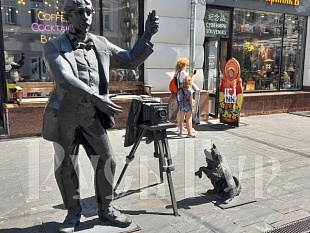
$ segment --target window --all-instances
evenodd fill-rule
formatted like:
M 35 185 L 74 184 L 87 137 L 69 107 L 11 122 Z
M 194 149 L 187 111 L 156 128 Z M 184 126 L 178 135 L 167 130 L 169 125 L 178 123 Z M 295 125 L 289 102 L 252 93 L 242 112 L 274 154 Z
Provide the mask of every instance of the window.
M 110 2 L 109 7 L 109 13 L 105 12 L 108 8 L 104 7 L 103 11 L 107 18 L 108 16 L 107 22 L 110 21 L 111 28 L 112 32 L 104 31 L 104 35 L 113 43 L 125 49 L 131 49 L 137 40 L 138 38 L 138 29 L 139 7 L 138 0 L 125 0 L 118 4 Z M 123 82 L 130 81 L 128 82 L 137 81 L 142 81 L 143 77 L 139 69 L 135 70 L 129 70 L 119 69 L 119 67 L 113 67 L 112 65 L 110 72 L 110 82 L 117 81 L 115 82 L 125 81 Z M 124 92 L 130 93 L 132 92 L 130 88 Z M 116 38 L 109 37 L 115 34 Z M 109 26 L 107 25 L 105 26 L 106 22 L 103 22 L 105 27 Z
M 31 18 L 31 23 L 36 23 L 40 24 L 44 21 L 40 20 L 40 16 L 39 18 L 38 15 L 41 10 L 36 9 L 32 9 L 30 10 Z
M 232 56 L 239 60 L 241 71 L 241 77 L 246 91 L 301 89 L 302 85 L 302 57 L 304 49 L 302 44 L 305 34 L 303 31 L 305 27 L 305 17 L 300 17 L 278 13 L 263 12 L 257 11 L 256 12 L 238 9 L 234 11 L 233 40 L 233 49 Z
M 10 62 L 18 62 L 23 52 L 25 56 L 24 65 L 18 69 L 19 75 L 24 78 L 24 82 L 33 81 L 50 81 L 43 60 L 43 47 L 46 42 L 54 38 L 56 38 L 69 29 L 69 27 L 63 16 L 63 5 L 66 0 L 51 0 L 47 1 L 39 0 L 1 0 L 3 23 L 10 26 L 3 26 L 3 34 L 4 50 L 11 58 Z M 105 0 L 101 10 L 100 1 L 92 1 L 95 11 L 93 18 L 91 29 L 91 33 L 104 36 L 112 43 L 125 49 L 131 48 L 138 38 L 138 0 L 123 0 L 125 1 Z M 115 76 L 115 80 L 133 81 L 142 80 L 142 75 L 140 75 L 140 70 L 119 70 L 119 67 L 110 67 L 118 72 L 111 72 L 111 77 Z M 4 78 L 10 82 L 9 70 Z M 123 20 L 128 17 L 131 21 L 128 24 Z M 102 19 L 100 12 L 104 13 Z
M 284 33 L 283 42 L 283 48 L 281 64 L 281 72 L 280 89 L 301 89 L 302 85 L 302 68 L 303 70 L 302 61 L 302 56 L 304 49 L 303 40 L 303 36 L 304 32 L 303 31 L 305 27 L 305 21 L 304 17 L 300 17 L 291 15 L 285 15 Z
M 111 9 L 108 5 L 104 5 L 103 8 L 103 30 L 111 30 Z
M 16 24 L 17 22 L 17 12 L 18 12 L 16 8 L 14 7 L 9 6 L 5 6 L 3 7 L 4 13 L 4 19 L 6 20 L 4 20 L 6 24 Z

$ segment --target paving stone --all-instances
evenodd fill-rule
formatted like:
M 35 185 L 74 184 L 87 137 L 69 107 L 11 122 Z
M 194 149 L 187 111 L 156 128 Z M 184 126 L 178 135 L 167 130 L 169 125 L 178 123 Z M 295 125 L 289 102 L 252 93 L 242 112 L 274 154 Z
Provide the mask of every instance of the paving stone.
M 180 217 L 173 216 L 169 191 L 165 173 L 163 184 L 158 185 L 158 160 L 153 157 L 153 145 L 147 145 L 144 140 L 138 148 L 136 158 L 129 166 L 124 178 L 119 186 L 118 193 L 122 196 L 113 202 L 141 228 L 140 232 L 156 233 L 160 232 L 179 233 L 191 232 L 252 233 L 269 228 L 270 225 L 279 226 L 294 219 L 302 218 L 309 215 L 310 207 L 310 185 L 308 181 L 310 174 L 310 158 L 301 154 L 310 151 L 307 138 L 310 130 L 310 118 L 288 114 L 276 114 L 274 115 L 246 117 L 240 118 L 247 126 L 218 130 L 203 122 L 199 127 L 199 138 L 192 140 L 183 139 L 179 140 L 173 139 L 174 133 L 168 135 L 171 153 L 176 170 L 172 172 L 172 176 L 178 209 Z M 0 140 L 1 155 L 0 164 L 0 201 L 0 233 L 12 233 L 19 232 L 24 233 L 45 232 L 41 222 L 50 222 L 58 219 L 63 220 L 66 213 L 63 209 L 61 197 L 53 173 L 53 151 L 50 143 L 40 137 L 9 140 Z M 257 202 L 226 209 L 219 208 L 197 193 L 202 193 L 213 187 L 207 178 L 199 179 L 191 174 L 201 166 L 205 165 L 203 149 L 207 148 L 211 141 L 216 144 L 234 175 L 240 175 L 242 188 L 241 196 L 248 196 Z M 81 181 L 81 194 L 83 206 L 83 210 L 94 210 L 96 206 L 94 195 L 92 171 L 90 164 L 85 152 L 81 146 L 79 160 L 83 175 Z M 129 154 L 131 147 L 123 147 L 125 130 L 109 130 L 109 135 L 111 139 L 117 163 L 116 176 L 117 180 L 124 165 L 125 157 Z M 28 166 L 29 162 L 28 147 L 34 140 L 38 140 L 41 148 L 39 155 L 39 173 L 36 167 Z M 37 187 L 30 182 L 39 182 L 39 194 L 38 199 L 30 199 L 29 190 Z
M 201 193 L 200 195 L 207 199 L 213 203 L 217 206 L 223 209 L 233 208 L 234 207 L 244 205 L 251 203 L 256 202 L 256 200 L 247 196 L 245 196 L 240 193 L 240 195 L 235 197 L 228 203 L 227 204 L 217 196 L 208 192 L 206 193 Z
M 273 229 L 273 227 L 267 223 L 262 221 L 260 222 L 259 222 L 249 225 L 242 227 L 239 232 L 256 233 L 260 233 L 265 232 L 269 230 Z
M 282 220 L 278 222 L 276 222 L 272 224 L 271 225 L 276 228 L 298 220 L 304 218 L 309 217 L 310 215 L 310 213 L 308 211 L 302 210 L 298 210 L 296 211 L 290 212 L 284 215 Z
M 242 206 L 240 207 L 240 211 L 241 213 L 246 210 L 249 213 L 246 216 L 242 215 L 239 213 L 235 213 L 233 217 L 231 214 L 231 218 L 234 220 L 232 221 L 238 225 L 244 226 L 254 224 L 264 220 L 269 216 L 273 214 L 277 213 L 277 211 L 273 210 L 268 207 L 260 205 L 258 204 L 260 203 L 254 203 L 248 206 Z
M 279 212 L 275 211 L 274 213 L 271 213 L 267 215 L 263 218 L 264 222 L 266 222 L 268 224 L 273 224 L 273 223 L 282 221 L 284 218 L 284 214 L 283 214 Z

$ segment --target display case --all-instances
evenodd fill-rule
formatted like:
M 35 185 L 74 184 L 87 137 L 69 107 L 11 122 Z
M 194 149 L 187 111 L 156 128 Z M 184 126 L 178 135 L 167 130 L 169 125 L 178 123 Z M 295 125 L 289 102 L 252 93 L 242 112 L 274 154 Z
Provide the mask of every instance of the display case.
M 245 91 L 255 91 L 296 90 L 300 90 L 302 86 L 302 77 L 304 48 L 305 26 L 306 21 L 305 17 L 279 13 L 263 12 L 256 11 L 252 12 L 242 9 L 236 9 L 234 13 L 234 19 L 232 56 L 239 61 L 241 69 L 241 76 Z

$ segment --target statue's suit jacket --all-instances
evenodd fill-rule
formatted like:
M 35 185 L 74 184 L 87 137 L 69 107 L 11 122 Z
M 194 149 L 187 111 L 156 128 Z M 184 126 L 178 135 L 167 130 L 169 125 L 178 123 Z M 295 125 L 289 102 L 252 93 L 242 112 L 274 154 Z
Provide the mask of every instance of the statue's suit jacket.
M 92 88 L 80 80 L 79 81 L 77 66 L 70 40 L 64 33 L 58 38 L 48 41 L 44 46 L 44 57 L 48 75 L 54 82 L 54 88 L 45 108 L 43 120 L 43 138 L 50 141 L 59 142 L 65 135 L 68 130 L 73 127 L 72 125 L 77 117 L 75 113 L 78 106 L 81 105 L 86 107 L 91 105 L 91 95 L 95 93 Z M 105 37 L 89 34 L 94 44 L 94 48 L 97 59 L 98 64 L 99 76 L 100 80 L 98 88 L 100 95 L 108 94 L 109 72 L 109 67 L 128 69 L 136 69 L 153 51 L 151 42 L 139 38 L 132 50 L 128 51 L 110 43 Z M 111 127 L 111 118 L 103 113 L 97 114 L 105 128 Z

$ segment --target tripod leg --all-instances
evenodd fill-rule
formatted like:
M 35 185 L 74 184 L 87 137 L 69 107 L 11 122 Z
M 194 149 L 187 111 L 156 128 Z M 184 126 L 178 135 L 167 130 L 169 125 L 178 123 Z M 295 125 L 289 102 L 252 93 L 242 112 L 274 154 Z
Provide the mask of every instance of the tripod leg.
M 123 169 L 117 182 L 114 188 L 114 192 L 117 189 L 127 169 L 129 164 L 134 158 L 135 157 L 134 155 L 146 131 L 146 129 L 141 129 L 139 133 L 138 137 L 129 154 L 126 158 L 126 164 L 125 164 Z
M 154 137 L 154 148 L 155 152 L 154 153 L 154 157 L 159 159 L 159 168 L 160 178 L 160 182 L 163 183 L 163 168 L 162 170 L 163 164 L 162 157 L 160 155 L 158 149 L 158 141 L 156 137 Z M 156 133 L 155 131 L 154 134 Z
M 165 156 L 167 162 L 167 166 L 170 167 L 170 170 L 173 171 L 175 170 L 174 165 L 173 166 L 171 155 L 167 136 L 166 131 L 163 131 L 162 133 L 163 141 L 164 149 L 166 153 Z
M 175 216 L 179 216 L 176 202 L 174 190 L 172 178 L 170 169 L 168 169 L 166 173 L 167 173 L 167 177 L 169 188 L 171 199 L 173 210 Z
M 179 216 L 177 208 L 173 184 L 171 173 L 174 169 L 172 162 L 166 134 L 166 130 L 160 130 L 162 131 L 158 131 L 154 132 L 154 138 L 156 143 L 157 141 L 159 152 L 159 154 L 162 160 L 162 167 L 161 169 L 166 172 L 167 176 L 168 183 L 171 200 L 174 214 L 175 216 Z M 167 161 L 168 163 L 167 165 L 166 161 L 165 157 L 166 157 L 167 157 Z M 166 156 L 165 155 L 165 151 L 166 152 Z

